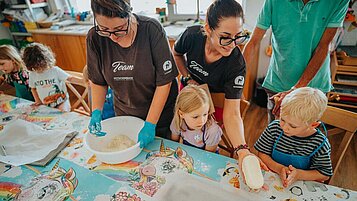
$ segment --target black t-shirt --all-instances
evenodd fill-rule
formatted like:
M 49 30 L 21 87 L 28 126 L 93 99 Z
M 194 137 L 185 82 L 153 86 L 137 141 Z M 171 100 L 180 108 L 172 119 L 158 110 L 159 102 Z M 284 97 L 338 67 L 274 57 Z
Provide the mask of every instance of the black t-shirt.
M 186 54 L 188 71 L 194 80 L 200 84 L 208 84 L 209 88 L 211 92 L 221 92 L 225 93 L 225 98 L 230 99 L 240 99 L 244 84 L 246 68 L 245 67 L 245 62 L 243 56 L 238 47 L 236 47 L 228 57 L 223 57 L 209 65 L 205 61 L 205 43 L 207 37 L 202 33 L 202 26 L 196 25 L 187 28 L 180 36 L 176 42 L 174 48 L 177 53 Z
M 136 116 L 145 120 L 157 86 L 161 86 L 172 82 L 170 93 L 167 101 L 158 123 L 158 127 L 169 127 L 173 114 L 173 109 L 177 94 L 177 82 L 175 78 L 178 74 L 176 65 L 173 58 L 166 35 L 165 31 L 157 20 L 143 16 L 134 15 L 138 22 L 138 27 L 137 34 L 131 46 L 127 48 L 122 47 L 107 37 L 103 37 L 96 34 L 94 28 L 89 31 L 87 37 L 87 55 L 88 77 L 94 84 L 106 86 L 110 86 L 114 92 L 114 103 L 116 115 L 129 115 Z

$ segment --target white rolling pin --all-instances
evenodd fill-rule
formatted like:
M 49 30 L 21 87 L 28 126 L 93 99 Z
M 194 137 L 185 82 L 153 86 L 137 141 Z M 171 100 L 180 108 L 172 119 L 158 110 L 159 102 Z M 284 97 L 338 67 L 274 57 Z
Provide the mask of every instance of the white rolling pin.
M 242 170 L 244 174 L 246 182 L 247 185 L 252 189 L 259 189 L 263 186 L 264 182 L 264 179 L 261 170 L 259 161 L 257 157 L 253 155 L 249 155 L 245 157 L 244 158 L 242 164 Z

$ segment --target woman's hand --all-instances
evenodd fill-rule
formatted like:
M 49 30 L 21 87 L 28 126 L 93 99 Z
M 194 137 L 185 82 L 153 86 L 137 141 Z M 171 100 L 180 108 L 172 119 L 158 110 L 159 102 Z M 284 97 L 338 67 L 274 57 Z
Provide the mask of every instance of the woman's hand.
M 198 85 L 200 84 L 195 81 L 196 80 L 191 79 L 187 81 L 187 84 Z
M 264 171 L 269 171 L 269 168 L 267 166 L 259 157 L 252 153 L 247 149 L 242 149 L 237 152 L 239 168 L 240 168 L 243 178 L 244 182 L 246 183 L 244 174 L 242 170 L 243 159 L 247 156 L 249 155 L 253 155 L 259 159 L 259 161 L 261 169 L 266 170 Z
M 93 134 L 100 137 L 106 135 L 106 132 L 102 132 L 101 129 L 102 131 L 101 123 L 102 119 L 102 115 L 101 110 L 97 109 L 92 112 L 90 122 L 88 128 L 91 134 Z
M 294 90 L 290 90 L 288 91 L 280 92 L 271 97 L 270 100 L 274 100 L 275 104 L 274 109 L 273 107 L 272 114 L 277 118 L 281 117 L 280 116 L 280 108 L 282 101 L 285 97 L 287 95 Z
M 156 124 L 153 124 L 147 121 L 145 121 L 144 126 L 140 131 L 138 137 L 138 142 L 140 142 L 140 148 L 142 148 L 146 146 L 154 140 L 155 134 Z

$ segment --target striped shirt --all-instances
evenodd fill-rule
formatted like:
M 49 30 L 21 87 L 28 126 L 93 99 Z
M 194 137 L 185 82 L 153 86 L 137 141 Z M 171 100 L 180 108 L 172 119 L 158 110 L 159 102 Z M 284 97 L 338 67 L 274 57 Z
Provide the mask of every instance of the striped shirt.
M 307 137 L 286 136 L 285 134 L 282 135 L 277 145 L 276 146 L 276 150 L 287 154 L 291 154 L 295 155 L 306 156 L 310 155 L 315 149 L 321 145 L 325 138 L 324 134 L 320 132 L 317 132 L 312 135 Z M 272 152 L 274 144 L 279 136 L 283 130 L 280 126 L 280 120 L 275 120 L 269 124 L 257 141 L 254 146 L 256 150 L 265 154 L 272 156 Z M 310 170 L 318 170 L 321 174 L 328 176 L 332 176 L 333 173 L 332 168 L 330 155 L 331 151 L 331 147 L 327 138 L 324 144 L 311 158 Z

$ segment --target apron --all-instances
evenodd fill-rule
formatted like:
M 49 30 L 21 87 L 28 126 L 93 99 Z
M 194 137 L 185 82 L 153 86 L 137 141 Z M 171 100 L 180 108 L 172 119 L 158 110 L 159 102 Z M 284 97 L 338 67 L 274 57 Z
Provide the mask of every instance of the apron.
M 184 139 L 183 140 L 183 144 L 198 148 L 199 149 L 205 150 L 206 145 L 205 140 L 206 125 L 204 125 L 203 132 L 202 141 L 203 139 L 204 146 L 203 147 L 199 147 L 190 143 Z
M 320 150 L 326 141 L 327 139 L 327 131 L 324 124 L 321 122 L 322 125 L 326 134 L 324 140 L 312 153 L 307 156 L 302 156 L 290 154 L 287 154 L 277 150 L 276 151 L 276 147 L 283 133 L 283 130 L 280 134 L 273 147 L 272 154 L 272 156 L 273 160 L 277 162 L 286 166 L 292 165 L 293 166 L 298 169 L 307 170 L 308 170 L 310 166 L 311 158 L 316 152 Z M 318 128 L 317 132 L 321 132 Z

